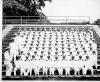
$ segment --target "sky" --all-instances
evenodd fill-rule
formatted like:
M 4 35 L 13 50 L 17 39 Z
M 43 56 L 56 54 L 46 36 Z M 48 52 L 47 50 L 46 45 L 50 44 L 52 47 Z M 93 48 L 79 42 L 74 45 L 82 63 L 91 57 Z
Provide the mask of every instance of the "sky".
M 94 21 L 98 18 L 100 18 L 100 0 L 52 0 L 52 2 L 51 3 L 47 2 L 46 1 L 46 5 L 42 10 L 42 12 L 47 16 L 89 16 L 90 17 L 90 21 Z

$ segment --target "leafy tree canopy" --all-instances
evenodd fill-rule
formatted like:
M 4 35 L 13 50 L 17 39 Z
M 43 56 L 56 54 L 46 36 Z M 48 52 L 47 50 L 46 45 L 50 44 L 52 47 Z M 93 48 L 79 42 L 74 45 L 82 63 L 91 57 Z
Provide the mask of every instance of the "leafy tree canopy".
M 51 0 L 3 0 L 3 15 L 6 16 L 29 16 L 27 15 L 32 16 L 36 16 L 40 15 L 39 11 L 37 10 L 41 10 L 42 9 L 40 8 L 45 6 L 45 2 L 47 1 L 51 2 Z

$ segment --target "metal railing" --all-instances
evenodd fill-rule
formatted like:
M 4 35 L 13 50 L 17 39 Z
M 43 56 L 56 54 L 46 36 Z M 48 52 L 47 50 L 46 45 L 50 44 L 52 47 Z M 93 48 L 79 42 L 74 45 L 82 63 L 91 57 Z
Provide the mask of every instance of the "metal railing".
M 3 24 L 57 24 L 55 23 L 60 24 L 82 24 L 83 22 L 83 24 L 91 22 L 90 21 L 90 17 L 86 16 L 47 16 L 49 17 L 43 16 L 3 16 Z

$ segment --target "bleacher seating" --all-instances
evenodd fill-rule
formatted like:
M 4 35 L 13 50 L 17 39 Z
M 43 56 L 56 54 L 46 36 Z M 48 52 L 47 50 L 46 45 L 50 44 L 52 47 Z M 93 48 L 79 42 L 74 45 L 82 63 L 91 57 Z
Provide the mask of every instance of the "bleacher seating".
M 20 75 L 28 76 L 33 74 L 32 71 L 34 71 L 34 75 L 38 75 L 39 76 L 42 69 L 42 75 L 48 75 L 48 69 L 49 71 L 49 75 L 55 75 L 55 70 L 59 71 L 58 72 L 58 75 L 66 75 L 67 78 L 67 75 L 71 75 L 70 71 L 73 70 L 74 70 L 73 76 L 74 75 L 80 75 L 80 70 L 82 70 L 82 75 L 88 75 L 87 71 L 90 70 L 91 72 L 90 76 L 91 75 L 94 75 L 94 67 L 97 68 L 97 59 L 98 55 L 97 48 L 97 43 L 96 43 L 93 30 L 89 29 L 91 28 L 86 26 L 71 27 L 70 25 L 68 26 L 60 27 L 59 25 L 57 28 L 53 26 L 46 27 L 38 26 L 40 27 L 30 26 L 23 26 L 18 27 L 19 29 L 19 31 L 14 34 L 16 35 L 13 39 L 14 41 L 10 43 L 9 44 L 9 50 L 5 51 L 4 53 L 5 61 L 4 59 L 4 64 L 7 65 L 6 76 L 11 76 L 12 71 L 13 71 L 15 76 L 16 76 L 16 72 L 19 68 L 20 72 Z M 63 74 L 63 72 L 65 69 L 65 74 Z M 13 65 L 12 63 L 13 61 Z

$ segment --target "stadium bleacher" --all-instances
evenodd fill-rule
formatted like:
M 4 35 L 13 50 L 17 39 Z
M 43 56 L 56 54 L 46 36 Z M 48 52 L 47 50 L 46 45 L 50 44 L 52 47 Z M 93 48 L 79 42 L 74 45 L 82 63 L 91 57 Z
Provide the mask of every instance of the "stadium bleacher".
M 57 76 L 61 76 L 59 77 L 66 76 L 64 77 L 73 76 L 77 76 L 81 77 L 80 75 L 88 77 L 91 76 L 100 76 L 100 52 L 100 39 L 97 33 L 92 29 L 93 25 L 16 25 L 12 26 L 14 27 L 10 32 L 9 36 L 13 35 L 9 43 L 9 40 L 7 46 L 9 47 L 4 48 L 3 53 L 3 67 L 7 67 L 3 70 L 3 75 L 4 77 L 9 76 L 15 77 L 28 76 L 28 77 L 35 76 L 37 77 L 42 76 L 40 77 L 47 76 L 52 76 L 50 77 Z M 7 42 L 4 41 L 3 43 L 3 47 Z

